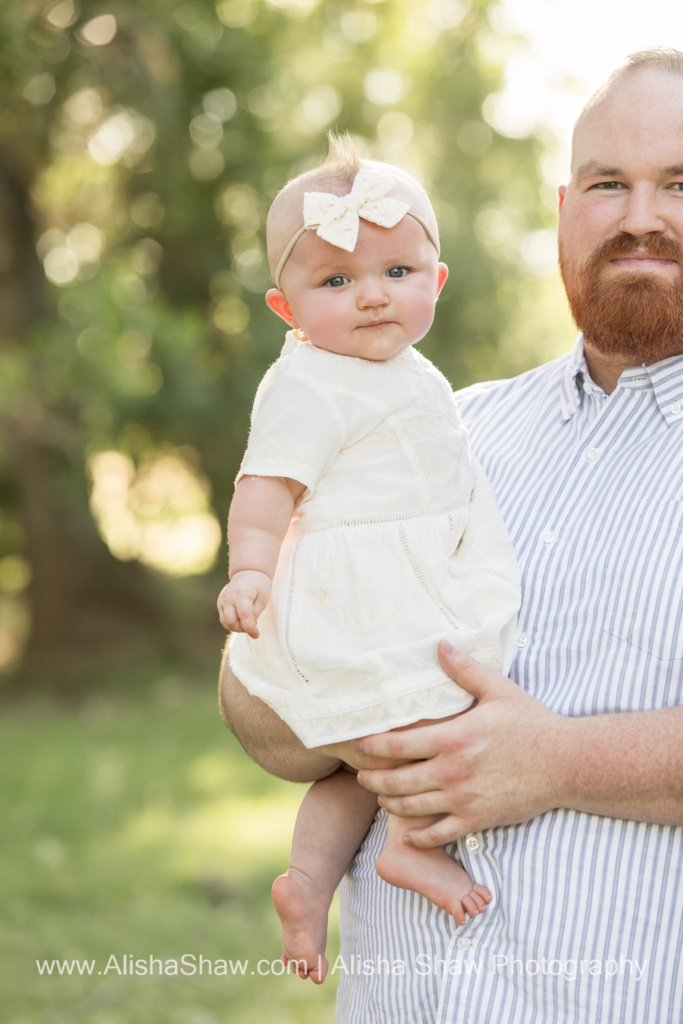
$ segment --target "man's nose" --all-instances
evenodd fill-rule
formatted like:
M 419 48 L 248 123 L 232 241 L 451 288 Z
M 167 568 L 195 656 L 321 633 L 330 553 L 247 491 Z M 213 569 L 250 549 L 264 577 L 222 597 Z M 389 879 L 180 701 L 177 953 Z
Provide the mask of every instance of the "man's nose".
M 373 308 L 387 305 L 389 298 L 383 279 L 373 275 L 362 279 L 359 283 L 357 295 L 357 301 L 359 308 Z
M 664 233 L 667 229 L 667 223 L 662 214 L 660 205 L 661 201 L 658 190 L 651 185 L 645 183 L 634 185 L 628 195 L 625 214 L 619 226 L 621 231 L 641 239 L 651 233 Z

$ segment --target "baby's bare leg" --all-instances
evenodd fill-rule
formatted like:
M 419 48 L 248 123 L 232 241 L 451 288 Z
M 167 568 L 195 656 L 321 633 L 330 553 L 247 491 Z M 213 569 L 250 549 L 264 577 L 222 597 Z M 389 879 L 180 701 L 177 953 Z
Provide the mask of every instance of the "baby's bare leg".
M 394 886 L 411 890 L 422 895 L 454 917 L 458 924 L 465 925 L 467 913 L 472 917 L 483 912 L 486 905 L 492 898 L 488 889 L 472 882 L 463 868 L 451 859 L 443 848 L 420 849 L 407 845 L 403 840 L 404 833 L 410 828 L 423 827 L 434 822 L 440 816 L 404 819 L 389 813 L 386 843 L 376 862 L 376 870 L 383 879 Z
M 273 882 L 272 897 L 281 921 L 284 951 L 283 958 L 302 977 L 309 977 L 319 985 L 324 979 L 328 965 L 325 955 L 328 912 L 334 893 L 375 816 L 378 807 L 376 796 L 358 785 L 355 772 L 340 769 L 332 775 L 313 784 L 303 801 L 296 820 L 289 870 Z

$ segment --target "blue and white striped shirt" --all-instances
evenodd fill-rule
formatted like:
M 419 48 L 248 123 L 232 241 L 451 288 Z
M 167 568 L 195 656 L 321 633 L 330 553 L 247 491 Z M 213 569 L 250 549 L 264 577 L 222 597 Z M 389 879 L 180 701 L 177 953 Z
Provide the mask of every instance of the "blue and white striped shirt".
M 523 572 L 523 598 L 512 679 L 552 709 L 570 717 L 683 705 L 683 356 L 627 370 L 609 397 L 590 380 L 580 340 L 573 353 L 515 379 L 472 387 L 457 397 L 474 449 L 495 489 Z M 342 886 L 342 957 L 331 967 L 340 978 L 339 1024 L 576 1024 L 679 1024 L 683 1018 L 683 829 L 557 809 L 527 823 L 474 834 L 457 844 L 457 853 L 472 878 L 489 887 L 494 897 L 484 913 L 461 927 L 421 897 L 386 885 L 376 875 L 373 862 L 383 843 L 386 816 L 381 811 Z

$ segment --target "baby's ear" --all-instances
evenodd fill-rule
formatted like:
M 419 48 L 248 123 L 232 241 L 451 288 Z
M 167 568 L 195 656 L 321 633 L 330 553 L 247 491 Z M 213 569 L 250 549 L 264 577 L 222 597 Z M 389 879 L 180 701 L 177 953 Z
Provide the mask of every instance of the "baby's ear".
M 445 264 L 440 262 L 438 265 L 437 292 L 437 298 L 440 293 L 447 279 L 449 273 L 448 268 Z
M 294 328 L 299 327 L 295 321 L 293 313 L 285 294 L 281 289 L 270 289 L 266 294 L 266 302 L 269 308 L 284 320 L 289 325 Z

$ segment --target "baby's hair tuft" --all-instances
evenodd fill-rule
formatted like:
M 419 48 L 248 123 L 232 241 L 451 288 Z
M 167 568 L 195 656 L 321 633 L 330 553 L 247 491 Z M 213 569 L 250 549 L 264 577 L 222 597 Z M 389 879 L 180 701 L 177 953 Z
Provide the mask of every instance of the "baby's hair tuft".
M 328 182 L 332 185 L 350 189 L 362 165 L 362 155 L 356 142 L 347 131 L 337 133 L 330 131 L 328 135 L 328 152 L 323 162 L 307 173 L 313 181 Z

